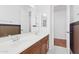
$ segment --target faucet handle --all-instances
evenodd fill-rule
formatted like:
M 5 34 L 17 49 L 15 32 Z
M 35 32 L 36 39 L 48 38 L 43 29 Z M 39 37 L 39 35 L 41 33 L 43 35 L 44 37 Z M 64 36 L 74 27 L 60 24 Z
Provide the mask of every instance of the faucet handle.
M 33 25 L 33 27 L 38 27 L 35 25 Z

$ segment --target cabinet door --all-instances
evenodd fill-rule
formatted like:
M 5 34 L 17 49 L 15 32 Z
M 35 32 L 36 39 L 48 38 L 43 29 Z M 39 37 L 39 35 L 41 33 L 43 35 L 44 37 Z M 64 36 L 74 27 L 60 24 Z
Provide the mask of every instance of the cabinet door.
M 40 54 L 41 53 L 40 50 L 41 49 L 40 45 L 41 47 L 40 43 L 41 45 L 40 41 L 34 44 L 30 47 L 21 53 L 22 54 Z
M 22 54 L 46 54 L 48 50 L 48 36 L 46 36 L 46 37 L 42 39 L 36 43 L 34 44 L 30 47 L 21 53 Z
M 79 25 L 75 25 L 73 31 L 73 47 L 74 53 L 79 53 Z
M 21 54 L 32 54 L 31 49 L 32 48 L 29 48 L 20 53 Z
M 40 53 L 41 49 L 40 51 L 40 46 L 36 46 L 32 48 L 31 53 L 34 54 L 40 54 L 41 52 Z
M 48 37 L 46 37 L 42 39 L 41 46 L 41 54 L 46 54 L 48 50 Z
M 41 50 L 41 54 L 46 54 L 47 50 L 46 52 L 47 49 L 46 48 L 47 46 L 46 45 L 48 44 L 44 43 L 43 44 Z

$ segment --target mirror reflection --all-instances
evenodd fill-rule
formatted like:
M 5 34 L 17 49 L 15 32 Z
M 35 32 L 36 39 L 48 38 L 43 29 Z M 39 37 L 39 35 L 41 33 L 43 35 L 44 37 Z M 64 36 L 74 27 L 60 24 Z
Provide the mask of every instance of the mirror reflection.
M 23 51 L 26 49 L 27 49 L 34 44 L 40 40 L 41 40 L 40 45 L 40 47 L 44 46 L 45 48 L 41 50 L 46 50 L 42 52 L 41 53 L 47 53 L 48 47 L 49 43 L 48 45 L 49 33 L 49 27 L 48 23 L 50 22 L 50 17 L 47 16 L 50 16 L 50 5 L 46 6 L 48 5 L 44 6 L 46 5 L 0 5 L 0 54 L 3 53 L 1 54 L 6 54 L 4 53 L 9 54 L 7 53 L 12 54 L 10 53 L 14 54 L 18 53 L 19 54 L 30 54 Z M 39 52 L 38 50 L 38 52 L 36 52 L 36 50 L 30 53 L 39 53 L 40 53 L 40 50 L 38 47 Z M 42 43 L 44 39 L 45 42 L 46 40 L 45 44 Z M 35 46 L 37 46 L 36 44 Z

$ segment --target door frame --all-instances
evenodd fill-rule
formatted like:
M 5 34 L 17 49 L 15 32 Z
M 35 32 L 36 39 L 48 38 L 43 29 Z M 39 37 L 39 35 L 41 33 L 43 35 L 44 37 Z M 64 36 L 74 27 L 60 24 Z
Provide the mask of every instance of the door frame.
M 66 14 L 67 15 L 66 24 L 67 25 L 66 28 L 67 32 L 66 30 L 66 39 L 67 39 L 66 43 L 67 49 L 67 53 L 70 54 L 70 5 L 65 6 L 67 7 L 66 10 L 67 11 Z
M 52 50 L 54 54 L 54 5 L 50 5 L 50 32 L 49 36 L 50 34 L 49 39 L 49 50 L 53 49 Z
M 51 43 L 49 44 L 49 51 L 51 48 L 50 48 L 51 47 L 53 48 L 53 51 L 54 51 L 54 33 L 53 32 L 54 32 L 54 5 L 52 5 L 50 6 L 50 36 L 49 36 L 49 42 Z M 66 5 L 66 17 L 67 17 L 66 24 L 67 26 L 66 26 L 67 31 L 66 31 L 66 39 L 68 40 L 66 41 L 66 46 L 67 46 L 67 53 L 70 54 L 70 5 Z M 50 41 L 51 41 L 51 42 Z

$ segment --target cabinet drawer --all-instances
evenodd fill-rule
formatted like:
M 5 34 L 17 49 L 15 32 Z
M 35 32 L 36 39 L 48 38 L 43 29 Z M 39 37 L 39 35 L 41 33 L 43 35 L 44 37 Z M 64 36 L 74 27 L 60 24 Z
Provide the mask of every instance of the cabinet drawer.
M 44 37 L 41 41 L 41 54 L 46 54 L 47 52 L 49 47 L 48 46 L 49 42 L 48 44 L 48 36 Z

